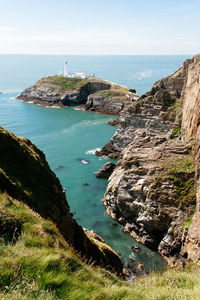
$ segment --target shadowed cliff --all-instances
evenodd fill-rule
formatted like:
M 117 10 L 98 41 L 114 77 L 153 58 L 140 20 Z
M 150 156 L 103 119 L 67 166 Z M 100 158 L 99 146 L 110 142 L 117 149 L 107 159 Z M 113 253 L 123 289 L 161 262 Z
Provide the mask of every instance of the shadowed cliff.
M 70 209 L 66 199 L 65 193 L 58 179 L 49 167 L 44 154 L 29 140 L 17 137 L 1 127 L 0 128 L 0 191 L 26 204 L 43 218 L 53 221 L 56 225 L 66 241 L 77 251 L 89 261 L 93 261 L 94 263 L 103 265 L 120 273 L 122 269 L 122 264 L 117 254 L 99 238 L 92 238 L 92 232 L 88 235 L 84 232 L 83 228 L 77 224 L 70 213 Z

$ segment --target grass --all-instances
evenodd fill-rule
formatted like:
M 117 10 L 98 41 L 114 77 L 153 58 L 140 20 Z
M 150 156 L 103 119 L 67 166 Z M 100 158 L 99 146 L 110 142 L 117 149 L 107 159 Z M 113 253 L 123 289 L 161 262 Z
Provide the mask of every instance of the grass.
M 52 89 L 53 91 L 53 86 L 55 86 L 59 88 L 62 92 L 68 90 L 75 90 L 80 88 L 90 82 L 98 82 L 110 85 L 110 88 L 96 92 L 98 93 L 95 93 L 103 96 L 112 95 L 123 95 L 128 92 L 128 88 L 115 84 L 113 84 L 104 80 L 97 78 L 90 77 L 85 79 L 75 78 L 66 78 L 62 76 L 58 75 L 54 75 L 56 76 L 50 76 L 46 78 L 42 79 L 47 83 L 52 85 Z
M 105 90 L 99 91 L 96 93 L 95 94 L 95 95 L 104 96 L 102 97 L 111 96 L 124 96 L 128 93 L 128 89 L 119 87 L 120 88 Z
M 112 272 L 88 263 L 67 243 L 54 223 L 45 218 L 53 219 L 56 204 L 58 207 L 61 200 L 62 188 L 46 162 L 44 154 L 33 145 L 30 141 L 18 138 L 0 127 L 0 152 L 1 156 L 0 165 L 0 293 L 0 299 L 82 299 L 117 299 L 143 300 L 152 299 L 199 299 L 200 291 L 200 268 L 196 265 L 189 265 L 184 269 L 164 270 L 160 272 L 153 272 L 131 283 L 126 282 Z M 165 168 L 168 175 L 177 179 L 181 178 L 180 195 L 188 196 L 192 190 L 187 183 L 187 194 L 184 184 L 194 177 L 194 165 L 192 156 L 188 155 L 180 159 L 174 160 Z M 50 188 L 55 185 L 61 191 L 58 198 L 57 192 Z M 30 201 L 34 207 L 41 215 L 30 209 Z M 27 205 L 22 202 L 23 198 L 29 199 Z M 6 188 L 10 190 L 8 194 Z M 50 211 L 53 206 L 54 210 Z
M 69 90 L 74 90 L 80 88 L 80 87 L 88 82 L 88 79 L 84 80 L 79 78 L 66 78 L 62 76 L 58 75 L 54 75 L 56 76 L 50 76 L 46 78 L 47 82 L 53 85 L 60 87 L 60 88 L 62 91 Z
M 172 129 L 171 139 L 174 139 L 180 136 L 181 132 L 181 127 L 177 127 Z
M 188 205 L 186 204 L 195 205 L 196 203 L 196 190 L 195 179 L 194 160 L 193 156 L 190 152 L 190 154 L 186 155 L 181 158 L 174 159 L 172 160 L 168 160 L 165 165 L 165 169 L 167 173 L 173 180 L 178 190 L 178 194 L 177 196 L 179 200 L 181 205 Z
M 7 299 L 88 299 L 126 299 L 135 300 L 158 299 L 199 299 L 200 289 L 200 268 L 196 265 L 187 266 L 185 269 L 168 269 L 157 272 L 153 272 L 146 276 L 140 278 L 132 283 L 125 282 L 110 272 L 106 271 L 102 268 L 89 265 L 75 253 L 73 249 L 69 247 L 53 223 L 42 218 L 28 207 L 24 204 L 10 197 L 5 193 L 0 193 L 1 222 L 7 223 L 11 219 L 17 221 L 21 225 L 21 229 L 15 242 L 11 241 L 5 241 L 1 234 L 0 247 L 0 299 Z
M 85 79 L 77 78 L 66 78 L 62 76 L 58 75 L 53 75 L 55 76 L 50 76 L 42 80 L 45 81 L 45 82 L 52 85 L 52 89 L 53 91 L 53 86 L 55 86 L 61 90 L 62 92 L 68 90 L 75 90 L 80 88 L 90 82 L 98 82 L 110 85 L 110 83 L 104 80 L 94 77 L 89 77 Z M 114 88 L 120 90 L 120 89 L 128 91 L 128 89 L 120 87 L 122 86 L 116 85 L 114 83 Z
M 185 220 L 183 224 L 183 231 L 185 228 L 189 228 L 191 225 L 193 220 L 193 216 L 195 212 L 195 210 L 193 209 L 191 210 L 190 211 L 190 217 L 189 215 L 188 219 Z

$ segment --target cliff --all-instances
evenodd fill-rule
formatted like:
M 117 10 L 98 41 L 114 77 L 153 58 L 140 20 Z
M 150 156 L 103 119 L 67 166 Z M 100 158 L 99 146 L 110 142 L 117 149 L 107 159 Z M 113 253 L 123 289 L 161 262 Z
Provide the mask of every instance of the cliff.
M 120 119 L 120 127 L 109 143 L 96 154 L 119 158 L 116 168 L 110 177 L 107 189 L 103 201 L 107 211 L 112 217 L 124 225 L 124 230 L 130 233 L 135 239 L 160 253 L 170 265 L 176 264 L 177 260 L 183 261 L 183 257 L 199 258 L 200 249 L 199 226 L 199 186 L 199 109 L 200 102 L 199 93 L 199 86 L 200 58 L 197 56 L 186 61 L 181 69 L 154 84 L 151 90 L 144 95 L 123 113 Z M 189 226 L 195 208 L 197 211 L 194 217 L 196 225 Z M 196 185 L 197 187 L 197 210 L 196 208 Z
M 107 81 L 96 78 L 89 78 L 84 80 L 77 78 L 66 78 L 56 75 L 43 78 L 31 87 L 24 90 L 18 98 L 25 101 L 47 106 L 56 106 L 60 107 L 67 106 L 79 106 L 83 109 L 114 115 L 118 115 L 126 108 L 130 106 L 132 102 L 132 98 L 138 98 L 138 96 L 127 88 L 115 84 Z
M 83 230 L 73 218 L 62 187 L 58 179 L 49 167 L 44 155 L 31 141 L 17 137 L 0 127 L 0 188 L 1 194 L 5 193 L 10 197 L 26 204 L 35 212 L 44 218 L 52 221 L 57 227 L 67 243 L 68 243 L 77 251 L 88 260 L 100 265 L 113 269 L 119 273 L 122 271 L 122 264 L 117 254 L 108 246 L 104 242 L 101 238 L 96 235 Z
M 60 183 L 47 164 L 44 154 L 29 141 L 15 136 L 0 127 L 0 278 L 0 299 L 163 299 L 199 299 L 200 289 L 200 270 L 197 264 L 186 265 L 184 269 L 176 268 L 151 273 L 136 280 L 132 283 L 127 283 L 116 277 L 113 273 L 93 264 L 94 260 L 110 268 L 115 264 L 117 273 L 122 268 L 118 266 L 118 258 L 99 236 L 80 227 L 73 219 Z M 195 261 L 199 259 L 199 126 L 198 118 L 199 92 L 199 66 L 200 60 L 198 56 L 190 60 L 177 73 L 158 82 L 157 87 L 149 92 L 121 118 L 121 130 L 127 131 L 125 124 L 127 116 L 127 130 L 133 134 L 133 139 L 129 138 L 129 142 L 124 148 L 120 145 L 123 151 L 115 151 L 120 158 L 117 166 L 110 178 L 107 196 L 110 192 L 111 202 L 106 204 L 111 214 L 126 226 L 126 230 L 151 247 L 169 251 L 162 254 L 172 262 L 172 255 L 183 256 Z M 131 218 L 129 224 L 125 218 L 120 219 L 118 213 L 123 215 L 125 211 Z M 134 121 L 137 117 L 138 127 L 134 129 Z M 197 198 L 197 207 L 193 204 Z M 165 248 L 159 242 L 161 238 Z M 75 249 L 82 254 L 82 259 Z
M 183 106 L 183 118 L 181 131 L 182 140 L 185 142 L 192 141 L 194 145 L 195 167 L 196 191 L 196 209 L 194 215 L 190 220 L 188 228 L 186 227 L 184 232 L 183 239 L 182 255 L 194 261 L 200 260 L 200 121 L 200 80 L 200 55 L 196 55 L 191 61 L 188 67 L 188 71 L 187 78 L 185 82 L 184 88 L 182 96 Z

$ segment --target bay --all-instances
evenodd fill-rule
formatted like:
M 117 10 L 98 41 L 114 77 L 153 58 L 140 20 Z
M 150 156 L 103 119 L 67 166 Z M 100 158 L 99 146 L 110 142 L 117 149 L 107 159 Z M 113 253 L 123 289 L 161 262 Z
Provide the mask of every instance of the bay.
M 121 226 L 111 219 L 105 212 L 101 200 L 105 192 L 107 181 L 103 179 L 97 179 L 94 174 L 107 160 L 94 156 L 95 149 L 100 148 L 107 143 L 117 129 L 106 124 L 115 117 L 80 111 L 70 108 L 49 108 L 36 105 L 14 99 L 23 89 L 31 85 L 42 77 L 56 74 L 62 70 L 64 59 L 68 60 L 69 68 L 71 72 L 81 71 L 87 73 L 95 73 L 97 77 L 109 80 L 136 89 L 140 95 L 148 90 L 156 80 L 173 72 L 179 67 L 188 56 L 75 56 L 31 55 L 0 55 L 0 91 L 4 93 L 0 95 L 0 122 L 3 127 L 20 136 L 31 139 L 45 154 L 50 166 L 59 178 L 66 191 L 67 199 L 76 220 L 83 226 L 101 235 L 110 246 L 123 256 L 125 264 L 131 263 L 131 259 L 137 259 L 139 263 L 144 264 L 146 269 L 157 269 L 164 265 L 158 254 L 139 244 L 128 235 L 122 232 Z M 141 252 L 131 252 L 131 246 L 139 245 Z

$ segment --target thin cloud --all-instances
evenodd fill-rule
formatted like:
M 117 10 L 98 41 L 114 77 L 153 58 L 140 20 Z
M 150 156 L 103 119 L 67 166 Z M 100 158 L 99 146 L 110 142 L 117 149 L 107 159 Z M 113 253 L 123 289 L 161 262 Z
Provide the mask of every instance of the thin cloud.
M 88 32 L 77 31 L 73 32 L 65 32 L 57 34 L 52 33 L 36 34 L 16 34 L 12 36 L 12 39 L 8 36 L 4 34 L 0 34 L 1 42 L 5 41 L 5 43 L 9 41 L 13 43 L 15 42 L 28 43 L 39 43 L 43 45 L 45 44 L 50 45 L 48 44 L 67 45 L 71 44 L 75 45 L 86 44 L 84 45 L 95 44 L 117 44 L 121 41 L 127 38 L 127 34 L 124 30 L 114 32 L 110 31 L 103 31 L 93 30 Z
M 130 22 L 134 22 L 132 23 L 138 22 L 138 18 L 132 17 L 134 18 L 129 18 L 128 21 Z
M 188 3 L 189 4 L 185 4 L 175 7 L 173 7 L 173 10 L 176 11 L 184 11 L 192 8 L 194 6 L 192 5 Z
M 143 28 L 139 28 L 138 31 L 143 32 L 148 32 L 152 31 L 152 29 L 148 27 L 141 27 Z
M 14 27 L 0 26 L 0 31 L 15 31 L 20 30 L 18 28 Z

